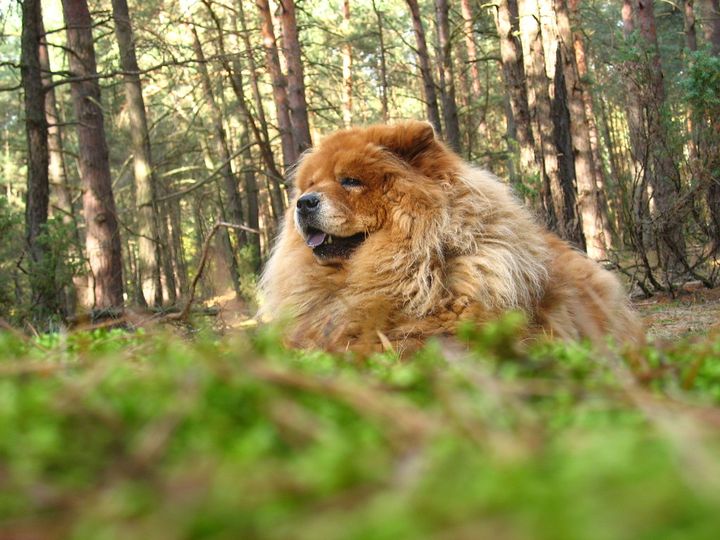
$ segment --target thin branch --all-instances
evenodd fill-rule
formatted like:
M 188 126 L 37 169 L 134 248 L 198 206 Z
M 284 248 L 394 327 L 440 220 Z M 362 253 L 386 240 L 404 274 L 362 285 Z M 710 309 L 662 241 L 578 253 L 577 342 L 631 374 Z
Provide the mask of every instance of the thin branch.
M 243 146 L 234 153 L 208 176 L 189 187 L 183 190 L 160 197 L 156 201 L 161 202 L 184 196 L 196 190 L 212 180 L 222 172 L 223 168 L 227 166 L 233 159 L 245 151 L 258 143 L 256 141 L 247 144 Z

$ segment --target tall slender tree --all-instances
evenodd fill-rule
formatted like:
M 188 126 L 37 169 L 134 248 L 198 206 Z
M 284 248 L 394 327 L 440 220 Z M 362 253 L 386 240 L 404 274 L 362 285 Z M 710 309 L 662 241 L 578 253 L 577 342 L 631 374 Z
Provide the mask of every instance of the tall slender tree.
M 352 72 L 353 62 L 353 52 L 350 37 L 351 11 L 349 0 L 342 0 L 342 10 L 343 22 L 342 26 L 344 41 L 342 48 L 342 55 L 343 61 L 342 65 L 343 83 L 343 121 L 345 126 L 348 127 L 352 124 L 353 116 L 353 76 Z
M 591 150 L 588 122 L 585 111 L 582 88 L 575 58 L 574 43 L 567 6 L 564 0 L 555 0 L 555 8 L 559 41 L 559 51 L 560 65 L 556 67 L 563 70 L 565 86 L 567 91 L 567 102 L 570 113 L 570 131 L 577 189 L 577 199 L 588 255 L 592 258 L 598 260 L 607 258 L 607 252 L 605 232 L 601 215 L 601 207 L 595 179 L 595 166 Z
M 75 112 L 78 138 L 80 175 L 83 183 L 83 209 L 86 226 L 86 249 L 93 277 L 94 303 L 96 309 L 103 310 L 123 308 L 123 288 L 121 245 L 117 214 L 111 180 L 108 149 L 105 136 L 104 122 L 92 34 L 92 21 L 86 0 L 62 0 L 66 28 L 69 66 L 72 73 L 71 90 Z
M 524 58 L 528 84 L 528 103 L 537 133 L 546 190 L 550 194 L 552 202 L 546 200 L 545 205 L 547 210 L 552 205 L 556 222 L 550 224 L 561 237 L 571 242 L 577 247 L 584 248 L 584 240 L 580 218 L 577 213 L 574 186 L 569 186 L 563 183 L 563 179 L 568 180 L 568 175 L 561 175 L 555 139 L 555 129 L 551 112 L 551 102 L 549 92 L 549 82 L 546 72 L 545 54 L 539 21 L 539 6 L 537 0 L 520 0 L 518 4 L 519 10 L 519 25 L 523 47 Z M 546 210 L 548 217 L 553 217 L 552 211 Z
M 287 66 L 288 92 L 290 115 L 298 151 L 300 154 L 312 146 L 307 102 L 306 98 L 304 76 L 304 69 L 296 17 L 295 0 L 279 0 L 280 14 L 283 36 L 283 50 Z
M 137 207 L 138 257 L 138 267 L 142 294 L 141 301 L 154 306 L 161 306 L 163 299 L 160 273 L 161 265 L 161 254 L 158 221 L 159 220 L 156 183 L 154 175 L 148 126 L 132 27 L 128 9 L 127 0 L 112 0 L 112 6 L 121 67 L 123 71 L 124 87 L 132 148 L 136 203 Z
M 70 262 L 75 263 L 81 268 L 80 262 L 84 260 L 76 212 L 73 204 L 70 183 L 67 172 L 60 115 L 53 83 L 52 72 L 43 22 L 41 17 L 39 31 L 41 37 L 39 50 L 40 64 L 45 92 L 45 114 L 48 125 L 49 179 L 49 215 L 60 218 L 70 235 L 70 240 L 68 258 Z M 63 308 L 66 315 L 71 317 L 77 310 L 78 301 L 86 305 L 86 294 L 81 295 L 81 291 L 87 291 L 87 277 L 84 271 L 80 271 L 63 287 Z
M 255 105 L 256 121 L 244 97 L 243 80 L 239 54 L 234 56 L 231 68 L 225 61 L 227 70 L 242 113 L 245 132 L 250 131 L 258 144 L 265 169 L 273 213 L 273 219 L 268 220 L 269 225 L 268 230 L 273 231 L 276 224 L 282 217 L 285 206 L 285 201 L 281 185 L 285 182 L 276 164 L 272 148 L 271 139 L 262 95 L 258 81 L 258 70 L 256 65 L 253 46 L 250 39 L 250 32 L 247 27 L 242 0 L 237 3 L 239 17 L 233 17 L 235 30 L 238 31 L 237 24 L 239 18 L 241 39 L 244 45 L 244 56 L 247 60 L 250 86 Z M 250 170 L 248 164 L 252 162 L 250 147 L 243 144 L 246 173 Z M 223 38 L 220 24 L 216 22 L 218 26 L 218 42 L 224 52 Z M 260 238 L 255 235 L 248 238 L 254 245 Z M 211 14 L 214 13 L 207 2 L 208 8 Z M 247 144 L 251 142 L 248 137 Z M 249 200 L 249 206 L 253 206 Z M 251 188 L 250 193 L 255 191 Z M 223 52 L 223 57 L 227 57 Z M 251 217 L 247 218 L 252 221 Z
M 717 126 L 712 123 L 718 119 L 706 118 L 713 115 L 708 111 L 704 120 L 703 131 L 703 138 L 705 142 L 706 166 L 710 176 L 706 199 L 710 214 L 710 229 L 714 238 L 714 247 L 716 251 L 720 248 L 720 131 Z M 705 21 L 704 28 L 705 37 L 711 47 L 711 53 L 715 56 L 720 57 L 720 0 L 704 0 Z
M 481 91 L 480 74 L 478 64 L 477 46 L 474 37 L 474 20 L 475 18 L 470 0 L 461 0 L 461 11 L 463 20 L 464 38 L 467 50 L 472 92 L 473 96 L 476 100 L 480 98 Z
M 540 176 L 534 143 L 533 130 L 528 103 L 528 94 L 523 59 L 523 50 L 519 39 L 518 8 L 516 0 L 499 0 L 496 6 L 497 10 L 495 22 L 500 39 L 500 51 L 503 76 L 508 97 L 510 111 L 512 118 L 507 122 L 515 128 L 510 130 L 519 148 L 521 173 L 524 181 L 528 181 L 534 176 Z
M 432 72 L 425 33 L 420 10 L 417 0 L 406 0 L 411 15 L 416 43 L 419 66 L 423 83 L 423 91 L 426 109 L 427 118 L 438 135 L 442 134 L 441 120 L 438 105 L 436 88 Z
M 436 17 L 440 55 L 440 85 L 446 140 L 450 147 L 459 152 L 461 145 L 461 140 L 456 97 L 453 65 L 452 58 L 452 47 L 449 18 L 449 8 L 447 0 L 435 0 Z
M 49 266 L 48 239 L 43 240 L 43 234 L 48 218 L 49 184 L 48 124 L 45 115 L 45 100 L 40 60 L 41 35 L 39 31 L 42 18 L 40 0 L 26 0 L 22 3 L 21 70 L 22 84 L 24 92 L 25 120 L 28 160 L 25 222 L 28 252 L 32 267 L 30 275 L 33 309 L 38 318 L 46 317 L 57 310 L 54 291 L 54 268 Z
M 376 17 L 378 42 L 379 48 L 379 67 L 380 89 L 381 109 L 383 122 L 388 122 L 389 118 L 389 107 L 388 103 L 389 97 L 389 89 L 387 69 L 387 53 L 385 41 L 385 36 L 383 22 L 383 12 L 377 6 L 376 0 L 372 0 L 373 11 Z
M 268 0 L 256 0 L 256 5 L 261 18 L 261 33 L 266 56 L 267 68 L 271 77 L 274 103 L 283 156 L 283 168 L 285 172 L 298 160 L 298 145 L 296 141 L 290 118 L 290 111 L 287 87 L 288 83 L 285 75 L 282 71 L 274 29 Z
M 570 12 L 570 22 L 572 30 L 574 54 L 577 67 L 578 81 L 577 81 L 582 91 L 582 96 L 589 133 L 589 139 L 594 168 L 600 216 L 602 221 L 602 225 L 605 244 L 608 249 L 614 247 L 614 236 L 608 212 L 609 187 L 600 150 L 600 139 L 597 124 L 593 96 L 593 86 L 588 81 L 590 80 L 585 47 L 585 41 L 581 26 L 579 6 L 581 0 L 569 0 L 568 5 Z

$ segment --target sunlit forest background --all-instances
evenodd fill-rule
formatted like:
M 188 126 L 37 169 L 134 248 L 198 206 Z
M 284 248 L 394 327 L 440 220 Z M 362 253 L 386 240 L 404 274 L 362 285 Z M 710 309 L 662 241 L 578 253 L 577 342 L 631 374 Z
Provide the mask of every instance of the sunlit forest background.
M 720 274 L 717 259 L 720 234 L 720 19 L 717 0 L 675 2 L 580 0 L 417 1 L 387 0 L 300 1 L 186 0 L 168 1 L 3 0 L 0 4 L 0 316 L 16 324 L 27 320 L 43 326 L 117 313 L 125 306 L 167 311 L 183 305 L 191 295 L 212 305 L 219 298 L 238 298 L 250 311 L 255 300 L 255 282 L 292 194 L 292 170 L 300 156 L 326 133 L 347 126 L 412 118 L 429 120 L 441 138 L 468 160 L 506 180 L 548 226 L 590 256 L 623 273 L 634 294 L 673 293 L 689 281 L 713 288 Z M 202 258 L 207 264 L 195 287 Z

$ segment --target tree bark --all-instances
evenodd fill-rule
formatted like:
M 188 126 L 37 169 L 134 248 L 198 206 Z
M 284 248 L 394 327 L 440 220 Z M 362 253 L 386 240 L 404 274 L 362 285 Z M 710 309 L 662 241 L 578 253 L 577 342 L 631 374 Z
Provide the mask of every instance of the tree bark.
M 589 140 L 594 170 L 596 190 L 605 245 L 608 250 L 614 247 L 614 236 L 608 212 L 608 202 L 610 191 L 600 150 L 599 135 L 594 108 L 591 84 L 587 82 L 589 78 L 583 34 L 580 30 L 579 11 L 580 0 L 569 0 L 570 16 L 570 22 L 572 30 L 574 55 L 577 67 L 578 84 L 582 91 L 582 96 L 589 135 Z
M 246 25 L 242 1 L 238 1 L 238 5 L 241 27 L 241 33 L 246 53 L 250 75 L 250 82 L 260 125 L 258 128 L 245 99 L 243 87 L 242 73 L 238 54 L 235 56 L 233 68 L 229 74 L 234 83 L 233 87 L 240 104 L 244 120 L 244 129 L 252 132 L 260 147 L 261 155 L 265 164 L 271 190 L 270 192 L 273 209 L 274 219 L 269 221 L 271 231 L 274 231 L 276 225 L 282 217 L 285 209 L 285 200 L 281 186 L 284 182 L 282 176 L 275 163 L 273 155 L 266 116 L 264 111 L 263 98 L 258 83 L 257 68 L 255 62 L 250 36 Z M 243 153 L 247 169 L 245 174 L 251 174 L 255 180 L 254 171 L 249 167 L 252 160 L 250 146 Z M 251 235 L 248 240 L 257 247 L 257 254 L 259 258 L 259 235 Z M 241 143 L 243 147 L 249 144 L 249 137 L 245 143 Z M 256 184 L 251 192 L 256 193 L 257 189 Z M 257 205 L 257 198 L 252 204 Z M 248 177 L 246 176 L 246 188 Z M 251 206 L 250 200 L 247 206 Z M 248 219 L 254 219 L 251 215 Z
M 710 213 L 710 229 L 713 236 L 715 253 L 720 247 L 720 129 L 717 124 L 717 118 L 709 118 L 703 125 L 703 139 L 705 139 L 705 150 L 707 157 L 707 169 L 710 175 L 709 187 L 706 196 L 706 200 Z M 720 56 L 720 0 L 704 0 L 706 13 L 705 34 L 706 39 L 711 45 L 711 51 L 713 55 Z
M 473 26 L 474 18 L 472 7 L 470 0 L 461 0 L 461 11 L 463 20 L 465 44 L 467 50 L 472 91 L 474 99 L 479 100 L 481 95 L 481 87 L 479 70 L 477 64 L 478 60 L 477 49 L 474 37 L 474 30 Z
M 267 68 L 271 76 L 274 101 L 283 157 L 283 170 L 286 174 L 288 170 L 297 160 L 299 155 L 290 118 L 289 102 L 287 92 L 287 79 L 283 73 L 281 67 L 271 13 L 268 0 L 256 0 L 256 5 L 261 17 L 261 33 L 266 56 Z
M 519 31 L 518 20 L 518 9 L 516 0 L 499 0 L 497 6 L 497 14 L 495 21 L 500 40 L 500 50 L 503 75 L 514 125 L 510 132 L 514 134 L 519 150 L 520 160 L 521 182 L 531 183 L 532 178 L 540 174 L 534 143 L 533 132 L 528 103 L 528 93 L 523 62 L 523 51 L 518 35 Z
M 61 121 L 56 98 L 47 46 L 42 18 L 39 23 L 39 33 L 41 37 L 39 53 L 43 84 L 45 88 L 45 115 L 48 125 L 49 179 L 49 215 L 54 216 L 59 215 L 63 224 L 70 230 L 70 251 L 71 259 L 75 262 L 84 261 L 76 213 L 72 202 L 72 198 L 64 155 L 62 132 L 60 125 Z M 83 305 L 87 304 L 87 297 L 79 298 L 80 291 L 87 291 L 87 276 L 83 273 L 73 276 L 71 283 L 67 283 L 64 293 L 63 308 L 66 316 L 73 316 L 77 309 L 78 299 Z
M 383 13 L 377 8 L 376 1 L 372 0 L 372 6 L 376 17 L 377 25 L 377 29 L 380 58 L 379 70 L 380 74 L 381 92 L 380 97 L 383 122 L 387 123 L 389 119 L 388 99 L 389 89 L 387 74 L 387 62 L 386 58 L 387 54 L 385 43 L 383 23 Z
M 430 65 L 430 61 L 422 18 L 417 0 L 405 0 L 408 6 L 411 14 L 416 42 L 419 66 L 423 83 L 423 90 L 425 101 L 427 118 L 433 127 L 438 136 L 442 136 L 442 127 L 438 105 L 436 89 Z
M 154 175 L 148 127 L 132 27 L 126 0 L 112 0 L 113 15 L 120 59 L 120 65 L 123 71 L 124 88 L 129 119 L 129 126 L 133 157 L 133 167 L 137 208 L 138 256 L 138 267 L 141 283 L 142 301 L 152 306 L 161 306 L 163 301 L 160 271 L 161 267 L 161 253 L 158 220 L 157 190 Z
M 92 22 L 86 0 L 62 0 L 63 10 L 67 32 L 67 45 L 71 52 L 68 56 L 69 66 L 73 76 L 82 79 L 71 82 L 71 91 L 76 115 L 78 139 L 80 173 L 84 186 L 83 207 L 86 224 L 86 248 L 94 280 L 95 309 L 103 310 L 123 308 L 123 283 L 120 235 L 110 173 L 108 148 L 106 141 L 92 34 Z
M 283 36 L 283 50 L 287 65 L 288 97 L 291 121 L 299 154 L 310 148 L 312 144 L 310 132 L 308 112 L 305 90 L 304 71 L 296 18 L 294 0 L 279 0 L 280 14 Z
M 601 214 L 601 209 L 596 182 L 595 166 L 590 145 L 590 137 L 583 96 L 583 90 L 575 58 L 574 43 L 567 6 L 564 0 L 555 0 L 555 8 L 559 41 L 560 65 L 556 67 L 563 70 L 565 86 L 567 94 L 567 103 L 570 113 L 570 131 L 577 189 L 577 199 L 588 255 L 595 260 L 607 259 L 606 239 Z
M 171 256 L 174 278 L 175 294 L 176 298 L 186 295 L 189 289 L 189 283 L 184 251 L 182 243 L 182 224 L 180 203 L 180 199 L 174 199 L 166 202 L 168 221 L 169 236 L 168 243 Z
M 342 31 L 344 38 L 344 42 L 342 48 L 342 54 L 343 62 L 342 66 L 343 80 L 343 120 L 345 127 L 350 127 L 353 119 L 353 98 L 352 94 L 353 90 L 352 63 L 353 65 L 352 50 L 352 46 L 350 40 L 350 33 L 351 13 L 349 0 L 342 0 L 342 10 L 343 20 Z
M 463 20 L 465 44 L 467 52 L 467 60 L 469 64 L 469 68 L 471 87 L 471 100 L 474 104 L 474 108 L 479 111 L 477 132 L 482 136 L 487 133 L 486 118 L 486 108 L 479 109 L 479 104 L 482 97 L 482 86 L 480 80 L 480 74 L 478 64 L 478 58 L 477 47 L 474 36 L 474 22 L 475 18 L 472 6 L 470 0 L 461 0 L 461 12 Z
M 546 64 L 539 22 L 539 12 L 537 0 L 520 0 L 519 4 L 520 30 L 522 38 L 525 67 L 528 79 L 528 104 L 539 134 L 543 169 L 552 199 L 552 204 L 557 222 L 554 229 L 561 237 L 582 249 L 584 245 L 581 224 L 572 195 L 574 191 L 574 186 L 565 186 L 561 180 L 551 108 L 551 102 L 548 90 L 549 82 L 546 73 Z
M 440 84 L 445 130 L 445 138 L 449 146 L 457 152 L 461 152 L 461 139 L 456 99 L 454 76 L 452 61 L 452 47 L 449 23 L 449 9 L 447 0 L 435 0 L 437 27 L 440 50 Z
M 21 75 L 24 92 L 25 120 L 28 162 L 27 169 L 27 187 L 25 221 L 28 252 L 31 262 L 30 282 L 32 298 L 32 310 L 35 317 L 40 321 L 58 310 L 54 288 L 54 267 L 50 266 L 51 260 L 48 248 L 47 237 L 43 238 L 48 217 L 49 185 L 48 125 L 45 115 L 45 99 L 40 60 L 40 50 L 41 36 L 39 31 L 42 18 L 40 0 L 26 0 L 22 3 L 21 68 Z
M 62 132 L 60 126 L 61 122 L 55 94 L 55 90 L 52 86 L 52 77 L 43 22 L 40 20 L 39 32 L 41 37 L 39 52 L 40 64 L 43 84 L 46 88 L 45 95 L 45 115 L 48 127 L 49 174 L 50 188 L 50 199 L 49 214 L 54 216 L 55 210 L 59 211 L 64 224 L 73 227 L 73 233 L 77 234 L 77 225 L 76 218 L 72 205 L 72 201 L 63 150 Z

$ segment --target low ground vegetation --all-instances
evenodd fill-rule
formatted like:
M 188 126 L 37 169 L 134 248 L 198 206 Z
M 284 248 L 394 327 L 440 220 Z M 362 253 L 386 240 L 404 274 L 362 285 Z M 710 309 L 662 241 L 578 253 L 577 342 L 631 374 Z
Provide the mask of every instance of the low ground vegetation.
M 10 538 L 246 538 L 309 539 L 492 538 L 598 539 L 715 538 L 720 526 L 720 335 L 714 330 L 624 353 L 576 344 L 521 344 L 514 339 L 522 320 L 511 316 L 483 329 L 465 328 L 462 345 L 435 342 L 411 359 L 399 360 L 390 353 L 363 359 L 284 349 L 271 328 L 218 335 L 216 330 L 156 329 L 151 331 L 97 330 L 28 338 L 12 330 L 0 334 L 0 536 Z

